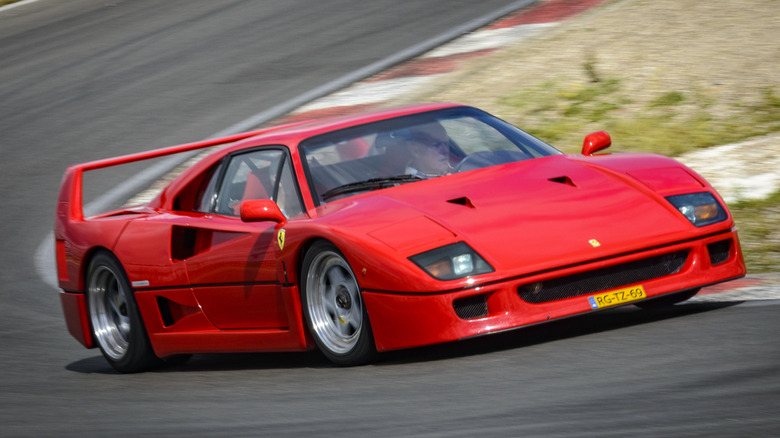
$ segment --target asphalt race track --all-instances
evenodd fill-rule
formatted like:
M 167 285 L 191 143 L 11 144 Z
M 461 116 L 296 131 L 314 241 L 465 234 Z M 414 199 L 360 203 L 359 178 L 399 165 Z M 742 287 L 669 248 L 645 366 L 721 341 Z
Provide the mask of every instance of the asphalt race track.
M 197 355 L 187 365 L 136 375 L 115 374 L 96 350 L 85 350 L 66 332 L 56 291 L 35 270 L 36 251 L 52 227 L 57 190 L 63 170 L 69 164 L 199 140 L 230 129 L 294 100 L 513 3 L 509 0 L 400 2 L 388 0 L 358 1 L 139 0 L 42 0 L 0 12 L 0 221 L 2 232 L 0 259 L 0 436 L 303 436 L 542 436 L 546 437 L 703 436 L 780 436 L 780 350 L 778 344 L 780 300 L 695 302 L 650 312 L 627 307 L 465 342 L 384 354 L 374 366 L 335 368 L 316 352 L 283 354 Z M 131 172 L 98 177 L 98 193 L 132 176 Z

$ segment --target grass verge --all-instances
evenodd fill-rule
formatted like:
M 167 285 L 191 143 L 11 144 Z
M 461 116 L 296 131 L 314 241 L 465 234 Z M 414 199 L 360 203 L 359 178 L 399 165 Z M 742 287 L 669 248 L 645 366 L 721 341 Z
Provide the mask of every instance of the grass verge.
M 718 114 L 710 110 L 710 101 L 706 95 L 693 89 L 667 91 L 645 102 L 638 102 L 622 86 L 624 79 L 614 77 L 587 83 L 565 83 L 561 80 L 549 80 L 534 86 L 517 88 L 495 102 L 500 112 L 508 115 L 509 121 L 522 127 L 529 132 L 555 145 L 566 152 L 577 152 L 584 133 L 600 130 L 608 131 L 621 151 L 634 151 L 651 152 L 674 156 L 699 148 L 730 143 L 780 130 L 780 98 L 772 88 L 764 88 L 752 102 L 735 103 L 729 114 Z

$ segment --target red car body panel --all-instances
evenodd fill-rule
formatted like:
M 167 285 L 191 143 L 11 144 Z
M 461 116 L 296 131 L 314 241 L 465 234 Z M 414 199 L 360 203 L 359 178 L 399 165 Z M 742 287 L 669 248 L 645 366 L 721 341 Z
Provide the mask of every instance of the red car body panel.
M 586 155 L 555 155 L 515 162 L 350 196 L 321 205 L 313 198 L 298 146 L 305 139 L 339 129 L 420 112 L 453 107 L 447 104 L 426 104 L 332 120 L 301 123 L 70 167 L 65 173 L 58 205 L 55 231 L 57 262 L 63 309 L 70 333 L 86 347 L 94 347 L 85 294 L 85 278 L 91 254 L 99 250 L 111 251 L 121 263 L 129 279 L 154 352 L 160 357 L 186 353 L 306 350 L 315 347 L 304 321 L 299 286 L 303 256 L 312 242 L 325 239 L 339 248 L 356 274 L 379 351 L 451 341 L 591 312 L 588 295 L 533 304 L 520 299 L 518 290 L 527 285 L 675 253 L 685 254 L 684 264 L 677 272 L 641 282 L 649 298 L 744 276 L 745 267 L 731 213 L 723 222 L 696 228 L 666 200 L 666 196 L 706 191 L 723 201 L 703 178 L 674 160 L 650 154 Z M 289 152 L 305 212 L 285 222 L 242 222 L 239 218 L 185 211 L 175 206 L 191 205 L 198 195 L 193 189 L 208 170 L 234 151 L 275 144 Z M 81 180 L 85 171 L 228 143 L 235 143 L 208 156 L 173 180 L 155 199 L 143 206 L 86 218 L 82 213 Z M 434 279 L 408 259 L 415 254 L 464 240 L 495 269 L 478 277 L 444 281 Z M 452 308 L 457 300 L 481 297 L 487 305 L 487 315 L 464 320 Z M 727 257 L 713 266 L 707 245 L 730 240 Z M 284 246 L 277 240 L 284 228 Z
M 509 329 L 536 324 L 593 311 L 586 297 L 576 297 L 548 303 L 530 305 L 517 299 L 517 288 L 522 285 L 542 281 L 550 277 L 588 271 L 604 262 L 597 260 L 592 262 L 566 268 L 552 272 L 541 272 L 484 285 L 469 289 L 437 294 L 401 294 L 364 290 L 364 294 L 379 351 L 411 347 L 467 338 Z M 667 246 L 651 251 L 610 259 L 610 263 L 634 260 L 683 248 L 692 250 L 691 257 L 681 271 L 671 276 L 641 283 L 649 297 L 714 283 L 744 275 L 744 267 L 738 262 L 742 253 L 735 251 L 728 262 L 715 268 L 710 267 L 705 244 L 736 237 L 735 231 L 694 241 Z M 464 321 L 452 311 L 454 300 L 484 294 L 488 308 L 488 317 Z

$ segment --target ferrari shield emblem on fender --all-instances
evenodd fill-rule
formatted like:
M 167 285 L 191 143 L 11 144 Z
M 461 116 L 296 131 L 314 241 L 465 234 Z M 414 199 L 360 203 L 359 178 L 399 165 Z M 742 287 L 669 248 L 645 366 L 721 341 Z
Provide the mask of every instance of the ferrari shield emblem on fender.
M 588 240 L 592 247 L 596 248 L 601 246 L 601 245 L 599 241 L 595 239 Z
M 277 238 L 277 242 L 280 250 L 282 250 L 284 246 L 285 242 L 285 233 L 286 233 L 285 229 L 281 229 L 278 231 Z

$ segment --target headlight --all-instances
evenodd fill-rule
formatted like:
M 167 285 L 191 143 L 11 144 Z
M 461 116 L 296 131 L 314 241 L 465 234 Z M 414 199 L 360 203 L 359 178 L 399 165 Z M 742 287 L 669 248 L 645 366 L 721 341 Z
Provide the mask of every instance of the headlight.
M 671 203 L 695 226 L 699 227 L 723 221 L 727 218 L 726 210 L 720 205 L 712 194 L 708 192 L 697 193 L 682 195 L 671 196 L 666 198 Z
M 459 242 L 422 253 L 408 258 L 414 263 L 433 277 L 439 280 L 452 280 L 495 271 L 483 258 L 464 242 Z

